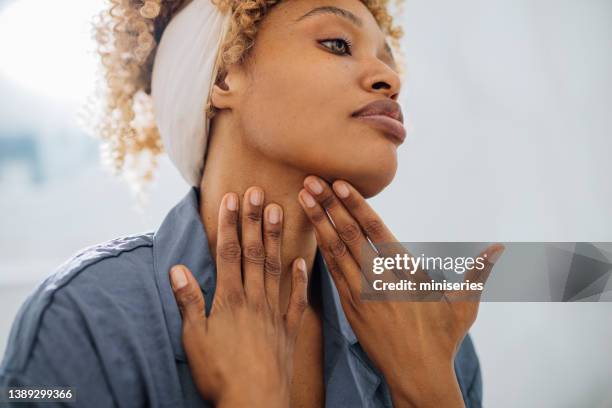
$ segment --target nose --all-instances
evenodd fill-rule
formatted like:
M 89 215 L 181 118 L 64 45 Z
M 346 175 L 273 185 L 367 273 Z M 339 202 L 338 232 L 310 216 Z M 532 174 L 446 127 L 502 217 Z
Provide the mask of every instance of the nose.
M 381 60 L 376 58 L 368 72 L 364 75 L 363 84 L 364 89 L 370 92 L 381 93 L 394 100 L 398 99 L 401 86 L 401 80 L 399 74 L 390 66 Z

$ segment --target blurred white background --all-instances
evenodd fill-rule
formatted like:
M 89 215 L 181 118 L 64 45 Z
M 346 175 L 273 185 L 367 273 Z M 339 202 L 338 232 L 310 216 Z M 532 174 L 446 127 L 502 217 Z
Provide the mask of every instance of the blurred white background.
M 612 0 L 466 0 L 412 0 L 405 3 L 403 20 L 408 76 L 401 92 L 405 115 L 415 128 L 400 150 L 400 169 L 394 182 L 371 202 L 401 241 L 612 241 L 612 121 Z M 74 123 L 77 110 L 94 83 L 94 58 L 91 51 L 89 19 L 103 0 L 0 0 L 0 319 L 0 354 L 4 350 L 12 318 L 33 286 L 80 248 L 122 235 L 155 229 L 166 213 L 189 189 L 164 157 L 146 209 L 138 211 L 127 187 L 100 167 L 96 140 L 84 135 Z M 484 303 L 472 332 L 483 368 L 485 405 L 492 407 L 612 407 L 612 304 Z

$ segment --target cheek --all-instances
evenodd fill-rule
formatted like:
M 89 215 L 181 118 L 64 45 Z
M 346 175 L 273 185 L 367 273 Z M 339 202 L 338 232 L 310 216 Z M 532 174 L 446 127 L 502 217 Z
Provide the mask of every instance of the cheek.
M 301 68 L 310 64 L 300 64 L 293 70 L 282 70 L 272 67 L 260 70 L 242 106 L 241 118 L 247 144 L 272 160 L 289 164 L 302 170 L 306 173 L 314 173 L 330 180 L 340 178 L 348 180 L 367 196 L 376 194 L 389 183 L 395 175 L 397 164 L 397 150 L 394 144 L 376 130 L 351 118 L 349 114 L 358 108 L 364 97 L 363 91 L 350 80 L 351 76 L 339 68 L 325 70 L 325 64 L 314 65 L 318 70 Z M 293 66 L 280 63 L 275 66 Z
M 346 89 L 346 84 L 338 81 L 330 80 L 328 75 L 323 75 L 311 69 L 305 69 L 300 63 L 297 68 L 278 70 L 279 66 L 293 66 L 280 63 L 269 69 L 260 68 L 242 106 L 241 120 L 248 141 L 270 153 L 289 154 L 296 149 L 302 149 L 306 146 L 316 144 L 317 140 L 325 141 L 334 135 L 339 136 L 350 112 L 350 103 L 341 91 Z M 346 77 L 340 79 L 346 81 Z M 324 82 L 321 78 L 326 78 Z

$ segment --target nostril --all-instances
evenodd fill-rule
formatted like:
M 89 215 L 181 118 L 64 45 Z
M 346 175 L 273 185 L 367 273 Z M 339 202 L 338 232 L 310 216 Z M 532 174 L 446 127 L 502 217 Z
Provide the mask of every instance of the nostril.
M 390 89 L 391 86 L 385 82 L 381 81 L 375 83 L 371 86 L 375 89 L 379 89 L 383 88 L 386 89 Z

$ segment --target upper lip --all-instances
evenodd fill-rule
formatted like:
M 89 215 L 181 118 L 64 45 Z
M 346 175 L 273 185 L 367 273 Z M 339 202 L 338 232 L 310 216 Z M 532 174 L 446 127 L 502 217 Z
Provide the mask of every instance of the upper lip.
M 403 124 L 403 115 L 400 104 L 390 99 L 383 99 L 381 100 L 377 100 L 367 104 L 352 114 L 352 116 L 363 116 L 384 115 L 399 121 Z

